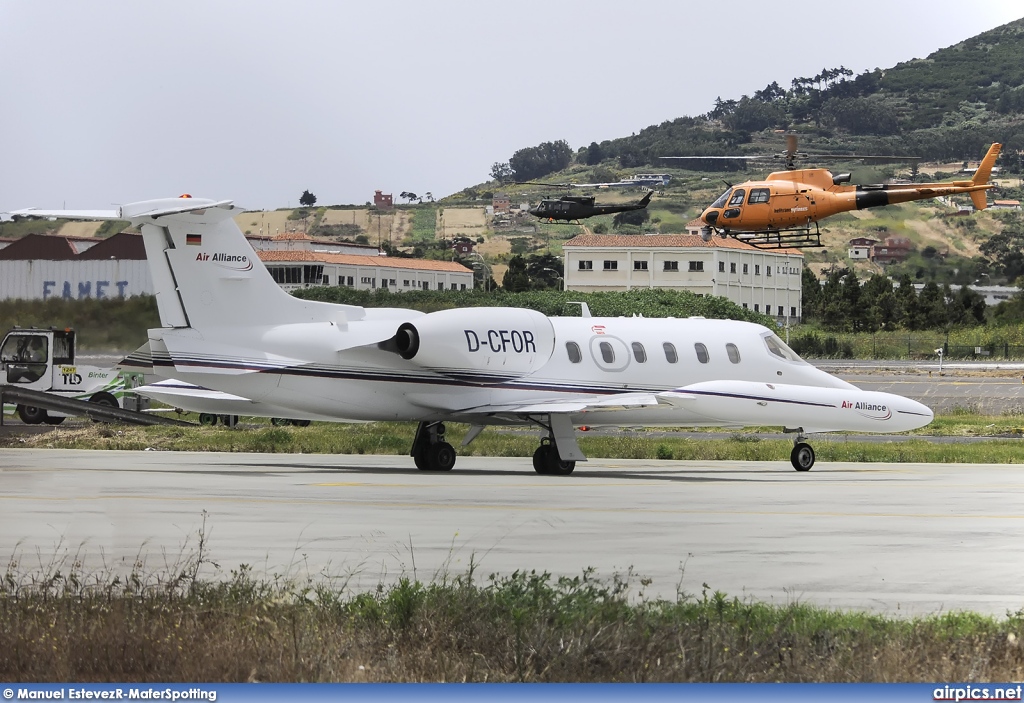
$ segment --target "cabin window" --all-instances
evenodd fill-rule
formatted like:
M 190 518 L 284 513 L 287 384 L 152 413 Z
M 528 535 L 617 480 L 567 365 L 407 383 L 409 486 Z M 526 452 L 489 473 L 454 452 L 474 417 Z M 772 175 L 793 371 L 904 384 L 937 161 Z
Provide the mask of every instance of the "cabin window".
M 617 266 L 618 262 L 615 260 L 604 260 L 603 265 L 604 270 L 609 271 L 613 271 L 617 270 Z
M 740 353 L 737 346 L 732 343 L 726 343 L 726 349 L 729 360 L 733 363 L 736 364 L 740 363 Z
M 677 363 L 678 359 L 677 352 L 675 346 L 671 343 L 666 342 L 663 345 L 664 352 L 668 363 L 673 364 Z
M 615 354 L 612 345 L 608 342 L 603 341 L 599 345 L 599 347 L 603 361 L 607 364 L 613 364 L 615 360 Z
M 743 204 L 744 197 L 746 193 L 744 189 L 736 189 L 733 193 L 732 197 L 729 199 L 728 204 L 731 207 L 739 206 Z
M 578 270 L 583 271 L 589 271 L 593 269 L 593 260 L 580 260 L 579 263 Z
M 703 272 L 704 268 L 703 267 L 704 261 L 688 261 L 689 266 L 688 269 L 691 272 Z
M 631 345 L 635 360 L 639 363 L 645 363 L 647 359 L 646 351 L 644 347 L 641 343 L 637 342 L 633 342 Z
M 634 261 L 634 270 L 639 270 L 644 271 L 648 270 L 648 261 Z
M 748 200 L 748 204 L 769 203 L 770 190 L 766 188 L 756 188 L 751 190 L 750 195 Z
M 703 343 L 695 343 L 694 347 L 699 363 L 705 364 L 709 362 L 709 356 L 707 348 Z
M 679 269 L 678 261 L 664 261 L 664 271 L 678 271 Z
M 574 342 L 570 341 L 566 343 L 566 348 L 569 359 L 571 363 L 576 364 L 580 363 L 582 360 L 582 354 L 579 345 Z
M 723 218 L 727 219 L 731 218 L 735 218 L 740 216 L 741 212 L 740 208 L 730 208 L 723 211 Z

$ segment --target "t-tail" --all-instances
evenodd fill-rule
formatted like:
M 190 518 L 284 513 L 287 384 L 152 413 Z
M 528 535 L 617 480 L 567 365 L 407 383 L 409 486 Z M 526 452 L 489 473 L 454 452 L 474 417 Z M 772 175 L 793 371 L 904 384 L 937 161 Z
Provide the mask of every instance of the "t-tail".
M 1002 145 L 998 143 L 993 143 L 986 154 L 972 179 L 971 184 L 977 186 L 983 186 L 988 184 L 994 164 L 1001 151 Z M 984 210 L 987 206 L 987 195 L 985 190 L 979 190 L 970 193 L 974 206 L 976 210 Z

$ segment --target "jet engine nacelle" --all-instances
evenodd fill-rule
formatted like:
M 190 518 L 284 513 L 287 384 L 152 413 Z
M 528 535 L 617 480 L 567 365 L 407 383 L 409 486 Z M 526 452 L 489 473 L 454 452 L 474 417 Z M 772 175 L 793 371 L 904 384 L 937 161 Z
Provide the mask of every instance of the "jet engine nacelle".
M 447 376 L 479 384 L 498 383 L 524 376 L 540 368 L 550 359 L 554 348 L 554 329 L 546 316 L 533 310 L 509 308 L 461 308 L 430 313 L 415 321 L 402 324 L 393 340 L 397 351 L 403 358 Z

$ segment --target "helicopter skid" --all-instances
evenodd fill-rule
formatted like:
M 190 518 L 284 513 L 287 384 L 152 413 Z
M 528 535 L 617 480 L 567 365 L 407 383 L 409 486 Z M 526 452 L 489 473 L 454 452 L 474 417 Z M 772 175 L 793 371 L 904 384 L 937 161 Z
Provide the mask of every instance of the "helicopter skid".
M 725 237 L 732 237 L 758 248 L 767 249 L 823 247 L 820 237 L 820 231 L 816 222 L 813 230 L 809 227 L 794 228 L 747 232 L 737 232 L 715 229 L 717 235 Z

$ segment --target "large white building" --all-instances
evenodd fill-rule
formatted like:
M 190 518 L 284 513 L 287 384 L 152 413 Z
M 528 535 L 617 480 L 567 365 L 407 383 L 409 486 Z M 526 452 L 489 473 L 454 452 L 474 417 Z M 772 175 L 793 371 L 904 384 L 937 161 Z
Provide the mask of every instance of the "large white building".
M 53 235 L 29 235 L 0 249 L 0 299 L 50 299 L 116 298 L 155 293 L 141 235 L 121 232 L 109 238 L 89 241 Z M 312 239 L 305 235 L 284 235 L 273 238 L 249 238 L 273 277 L 287 290 L 316 285 L 338 285 L 360 289 L 419 290 L 461 290 L 474 288 L 474 271 L 454 262 L 382 256 L 377 247 Z
M 706 242 L 698 235 L 682 235 L 584 235 L 576 237 L 563 244 L 565 289 L 583 292 L 620 291 L 642 288 L 659 288 L 691 291 L 699 295 L 722 296 L 744 307 L 784 320 L 799 321 L 802 315 L 801 283 L 803 256 L 798 249 L 759 249 L 734 238 L 713 237 Z

